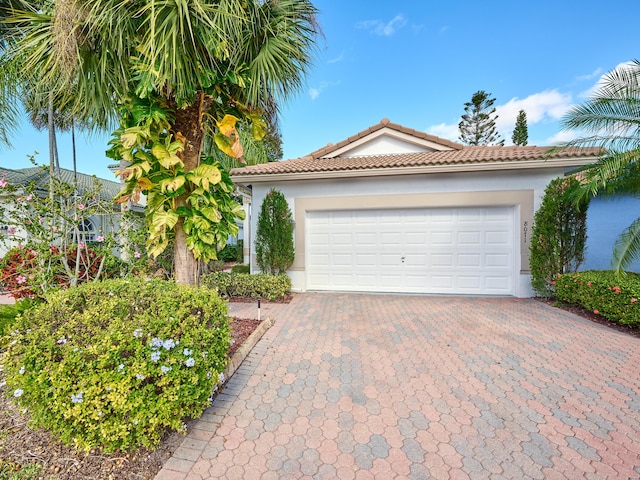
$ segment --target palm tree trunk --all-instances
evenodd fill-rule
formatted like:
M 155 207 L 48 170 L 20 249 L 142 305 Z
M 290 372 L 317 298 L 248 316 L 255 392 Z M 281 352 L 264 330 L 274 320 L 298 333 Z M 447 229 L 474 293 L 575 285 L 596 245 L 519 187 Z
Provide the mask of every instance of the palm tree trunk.
M 212 100 L 201 92 L 192 106 L 180 109 L 174 104 L 176 115 L 172 130 L 175 138 L 184 138 L 185 148 L 181 155 L 185 171 L 191 171 L 199 165 L 204 139 L 204 131 L 202 123 L 202 116 L 211 106 Z M 174 270 L 177 283 L 192 285 L 197 285 L 199 280 L 199 263 L 187 246 L 187 237 L 184 231 L 182 218 L 180 218 L 175 228 L 174 259 Z M 187 206 L 187 197 L 192 192 L 188 191 L 177 199 L 176 207 Z

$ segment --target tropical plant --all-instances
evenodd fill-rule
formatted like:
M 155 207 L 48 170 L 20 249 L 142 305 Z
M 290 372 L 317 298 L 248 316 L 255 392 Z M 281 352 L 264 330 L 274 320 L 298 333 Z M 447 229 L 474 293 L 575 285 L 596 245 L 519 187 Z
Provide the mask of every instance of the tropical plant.
M 580 190 L 580 198 L 589 197 L 599 194 L 612 195 L 626 195 L 639 196 L 640 189 L 640 61 L 636 60 L 621 66 L 605 75 L 594 94 L 583 104 L 572 108 L 563 119 L 565 129 L 576 130 L 585 135 L 564 145 L 564 147 L 583 146 L 594 146 L 602 148 L 602 152 L 597 162 L 586 167 L 581 174 L 583 186 Z M 640 218 L 637 218 L 617 239 L 612 257 L 612 266 L 619 274 L 634 260 L 640 258 Z
M 588 197 L 578 204 L 574 203 L 575 192 L 580 186 L 579 181 L 573 176 L 553 179 L 547 187 L 540 207 L 535 214 L 530 247 L 530 267 L 532 278 L 532 287 L 541 297 L 552 297 L 554 293 L 555 277 L 560 274 L 576 271 L 584 260 L 584 252 L 586 241 L 586 213 L 589 202 Z
M 127 184 L 121 200 L 144 193 L 154 197 L 146 213 L 151 238 L 149 248 L 155 256 L 173 241 L 176 278 L 180 283 L 197 282 L 198 260 L 214 258 L 220 234 L 209 233 L 218 229 L 220 212 L 211 197 L 224 177 L 213 161 L 202 160 L 203 141 L 208 136 L 213 137 L 218 148 L 235 158 L 243 157 L 237 126 L 244 121 L 256 138 L 265 134 L 264 112 L 298 90 L 311 60 L 311 53 L 318 29 L 315 19 L 316 8 L 307 0 L 253 0 L 149 2 L 145 0 L 89 2 L 85 0 L 59 0 L 45 3 L 38 9 L 16 15 L 13 21 L 19 36 L 11 42 L 3 63 L 26 73 L 20 93 L 33 93 L 42 106 L 52 97 L 59 109 L 72 114 L 89 128 L 109 128 L 118 117 L 122 126 L 115 133 L 110 154 L 124 161 L 121 173 Z M 36 85 L 45 86 L 47 94 L 35 89 Z
M 515 145 L 522 146 L 526 146 L 528 142 L 528 132 L 526 112 L 524 110 L 520 110 L 517 117 L 515 127 L 512 136 L 512 140 Z
M 283 273 L 292 265 L 295 258 L 293 238 L 293 223 L 292 214 L 286 199 L 283 194 L 275 189 L 271 189 L 263 201 L 257 224 L 255 242 L 256 259 L 260 270 L 264 273 L 272 274 Z
M 496 109 L 493 105 L 496 99 L 491 97 L 491 94 L 481 90 L 474 93 L 470 102 L 465 103 L 465 113 L 458 125 L 460 133 L 459 139 L 463 143 L 467 145 L 477 146 L 482 145 L 504 145 L 504 140 L 500 138 L 495 125 L 495 121 L 498 117 L 495 113 Z

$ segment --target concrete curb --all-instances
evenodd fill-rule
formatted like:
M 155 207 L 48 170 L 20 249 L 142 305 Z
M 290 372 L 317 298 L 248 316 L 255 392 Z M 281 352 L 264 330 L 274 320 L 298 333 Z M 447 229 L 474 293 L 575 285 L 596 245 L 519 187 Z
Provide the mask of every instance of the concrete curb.
M 237 351 L 233 355 L 223 373 L 225 379 L 225 383 L 230 379 L 246 358 L 254 347 L 270 327 L 275 323 L 275 318 L 269 317 L 261 322 L 254 331 L 250 334 Z

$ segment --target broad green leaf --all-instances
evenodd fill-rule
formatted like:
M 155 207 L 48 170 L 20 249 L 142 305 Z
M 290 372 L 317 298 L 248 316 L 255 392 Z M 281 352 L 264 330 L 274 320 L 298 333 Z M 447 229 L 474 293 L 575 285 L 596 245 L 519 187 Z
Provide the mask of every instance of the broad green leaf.
M 182 217 L 190 217 L 194 214 L 193 213 L 191 209 L 185 206 L 180 206 L 175 210 L 178 215 Z
M 214 135 L 214 140 L 218 148 L 224 153 L 233 158 L 236 158 L 232 145 L 228 137 L 224 136 L 219 132 Z
M 152 228 L 159 230 L 160 228 L 173 229 L 177 222 L 179 218 L 178 214 L 174 211 L 159 211 L 152 214 L 151 223 Z
M 187 173 L 187 176 L 190 181 L 198 186 L 201 186 L 205 190 L 209 190 L 210 186 L 219 183 L 222 177 L 220 171 L 216 166 L 202 164 Z
M 136 146 L 138 139 L 138 135 L 135 133 L 125 133 L 121 135 L 120 139 L 122 144 L 125 149 L 131 149 L 135 146 Z
M 211 228 L 211 223 L 201 216 L 194 215 L 192 218 L 194 226 L 199 230 L 207 230 Z
M 253 114 L 249 115 L 251 120 L 252 124 L 252 133 L 253 137 L 257 140 L 261 140 L 264 138 L 268 131 L 267 125 L 264 119 L 261 115 Z
M 217 209 L 210 207 L 205 207 L 200 209 L 200 213 L 203 215 L 209 220 L 215 223 L 221 222 L 220 221 L 222 217 L 220 213 Z
M 154 143 L 151 149 L 152 154 L 164 168 L 169 169 L 177 165 L 183 166 L 182 160 L 174 153 L 169 151 L 163 144 L 159 143 Z
M 213 233 L 208 231 L 198 231 L 198 236 L 201 241 L 206 244 L 211 245 L 215 244 L 215 237 Z
M 185 176 L 181 175 L 171 178 L 165 179 L 159 182 L 159 185 L 162 193 L 171 192 L 175 192 L 179 189 L 185 184 L 186 180 Z

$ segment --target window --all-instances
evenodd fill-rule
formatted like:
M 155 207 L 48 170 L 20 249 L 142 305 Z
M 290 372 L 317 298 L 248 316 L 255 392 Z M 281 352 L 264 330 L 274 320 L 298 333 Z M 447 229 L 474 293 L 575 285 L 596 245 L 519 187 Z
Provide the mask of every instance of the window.
M 92 221 L 88 219 L 84 219 L 81 223 L 78 224 L 77 230 L 74 230 L 71 235 L 71 242 L 74 243 L 91 242 L 95 241 L 95 228 Z

